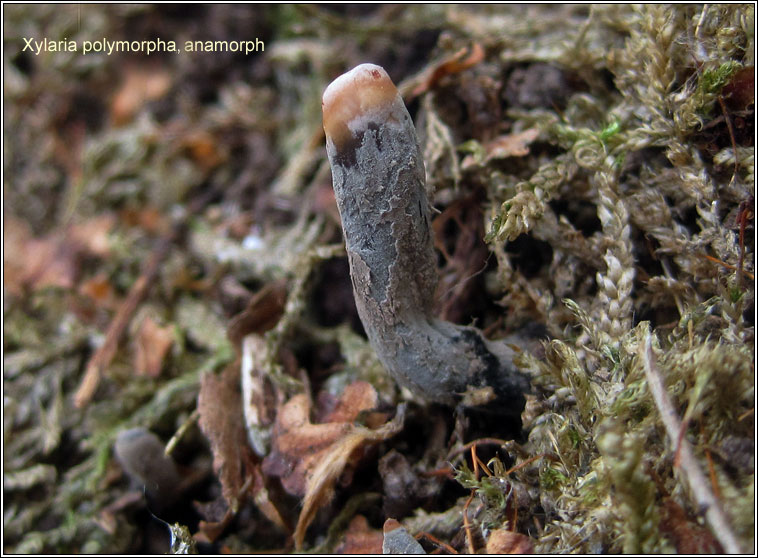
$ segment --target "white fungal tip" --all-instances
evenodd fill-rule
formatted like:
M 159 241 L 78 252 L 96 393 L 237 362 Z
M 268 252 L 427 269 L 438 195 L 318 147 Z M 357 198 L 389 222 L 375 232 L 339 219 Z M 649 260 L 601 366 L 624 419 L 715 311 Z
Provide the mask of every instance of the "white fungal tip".
M 357 120 L 363 120 L 368 116 L 391 108 L 398 102 L 402 103 L 397 89 L 384 69 L 376 64 L 363 63 L 335 79 L 326 89 L 322 99 L 323 121 L 325 132 L 338 149 L 352 137 L 352 124 Z

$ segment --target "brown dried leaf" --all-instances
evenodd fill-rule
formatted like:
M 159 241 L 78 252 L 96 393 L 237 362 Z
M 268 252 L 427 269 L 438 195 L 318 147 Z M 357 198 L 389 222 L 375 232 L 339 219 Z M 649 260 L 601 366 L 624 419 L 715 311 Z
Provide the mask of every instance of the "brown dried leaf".
M 210 443 L 213 459 L 213 468 L 221 483 L 223 495 L 231 510 L 236 512 L 239 503 L 238 498 L 245 481 L 245 472 L 252 470 L 253 457 L 247 442 L 242 417 L 241 399 L 239 389 L 239 363 L 232 363 L 220 375 L 208 374 L 203 377 L 198 396 L 199 426 Z
M 108 254 L 108 234 L 114 222 L 113 216 L 104 215 L 83 223 L 56 230 L 41 238 L 33 238 L 27 223 L 11 218 L 6 219 L 4 224 L 3 261 L 5 267 L 4 285 L 8 292 L 18 295 L 28 289 L 33 291 L 47 287 L 73 288 L 78 275 L 80 258 L 86 255 L 102 257 Z
M 125 208 L 119 212 L 119 219 L 125 225 L 131 227 L 138 227 L 144 229 L 148 234 L 163 236 L 169 234 L 171 227 L 170 219 L 155 207 L 149 206 L 138 208 Z
M 530 128 L 522 132 L 504 135 L 502 135 L 486 143 L 484 146 L 485 155 L 483 160 L 478 160 L 476 155 L 470 154 L 465 157 L 461 163 L 461 168 L 465 170 L 478 165 L 484 165 L 490 161 L 514 157 L 524 157 L 530 153 L 529 145 L 535 141 L 539 135 L 539 130 L 535 128 Z
M 660 524 L 661 531 L 667 535 L 676 547 L 677 553 L 686 555 L 699 554 L 719 554 L 723 552 L 721 546 L 709 530 L 698 525 L 688 517 L 684 509 L 668 496 L 664 501 L 663 508 L 664 512 Z
M 361 515 L 356 515 L 350 522 L 344 536 L 344 540 L 335 548 L 335 553 L 340 554 L 382 554 L 382 549 L 383 533 L 377 529 L 372 529 L 369 525 L 365 517 Z
M 295 541 L 296 548 L 301 548 L 307 527 L 315 517 L 317 510 L 331 500 L 335 483 L 342 474 L 352 457 L 368 443 L 386 440 L 402 430 L 404 419 L 404 406 L 400 405 L 395 418 L 380 428 L 373 430 L 358 426 L 352 426 L 350 432 L 331 446 L 312 472 L 307 481 L 306 492 L 301 513 L 293 536 Z
M 154 378 L 158 377 L 161 371 L 164 360 L 174 340 L 173 326 L 160 327 L 150 316 L 146 316 L 142 321 L 136 334 L 134 354 L 134 368 L 138 376 L 148 376 Z
M 79 288 L 79 293 L 88 298 L 99 308 L 104 308 L 110 310 L 117 308 L 118 302 L 114 289 L 107 275 L 103 273 L 100 273 L 94 277 L 81 281 Z
M 386 439 L 402 429 L 404 407 L 399 408 L 396 418 L 374 430 L 352 424 L 359 414 L 376 407 L 378 403 L 378 397 L 373 387 L 365 382 L 355 382 L 345 389 L 334 410 L 325 417 L 327 421 L 340 421 L 315 424 L 310 422 L 310 400 L 306 394 L 299 394 L 293 397 L 278 410 L 271 453 L 264 461 L 263 468 L 265 474 L 281 477 L 283 487 L 292 494 L 304 496 L 303 506 L 294 535 L 296 547 L 301 548 L 306 529 L 315 516 L 317 511 L 331 499 L 336 481 L 346 473 L 351 471 L 360 459 L 366 444 Z
M 486 550 L 487 554 L 532 554 L 534 551 L 531 538 L 525 535 L 503 529 L 496 529 L 491 532 L 486 544 Z
M 522 157 L 529 154 L 529 145 L 539 136 L 539 130 L 536 128 L 531 128 L 522 132 L 505 135 L 498 137 L 485 145 L 485 149 L 488 155 L 487 159 L 501 159 L 509 157 Z
M 118 126 L 129 123 L 146 102 L 157 100 L 168 92 L 172 83 L 171 73 L 156 66 L 148 68 L 136 66 L 128 66 L 125 70 L 125 80 L 113 98 L 110 111 L 114 124 Z
M 335 407 L 326 417 L 324 422 L 348 422 L 352 423 L 362 411 L 373 409 L 378 405 L 378 397 L 376 392 L 372 386 L 365 382 L 354 382 L 346 387 Z
M 113 215 L 105 214 L 91 219 L 81 223 L 71 225 L 66 232 L 67 241 L 72 243 L 82 252 L 86 254 L 102 258 L 108 255 L 110 251 L 110 247 L 109 234 L 114 225 L 116 220 Z
M 435 87 L 444 77 L 461 72 L 483 61 L 485 56 L 484 50 L 480 44 L 475 43 L 469 47 L 463 48 L 434 66 L 425 73 L 421 82 L 413 89 L 409 95 L 409 99 L 412 99 Z
M 4 224 L 3 254 L 4 274 L 4 287 L 12 294 L 21 295 L 25 289 L 33 290 L 50 286 L 54 287 L 71 288 L 74 282 L 75 269 L 71 250 L 67 250 L 61 238 L 51 235 L 43 239 L 32 238 L 31 230 L 26 223 L 9 217 Z
M 755 66 L 747 66 L 739 70 L 732 75 L 729 83 L 722 88 L 721 93 L 730 107 L 735 110 L 746 110 L 749 106 L 755 102 Z
M 246 309 L 231 320 L 227 330 L 228 337 L 236 347 L 240 347 L 243 338 L 247 335 L 253 333 L 261 334 L 275 326 L 281 317 L 283 313 L 287 295 L 286 283 L 285 279 L 265 284 L 249 301 Z
M 352 425 L 346 422 L 314 424 L 310 423 L 310 401 L 306 394 L 297 394 L 279 409 L 274 434 L 272 452 L 264 461 L 263 467 L 266 474 L 281 477 L 282 485 L 288 493 L 298 496 L 304 496 L 306 492 L 306 482 L 318 464 L 336 441 L 350 432 Z
M 266 518 L 282 530 L 291 533 L 292 531 L 292 526 L 281 514 L 271 500 L 260 465 L 256 465 L 252 470 L 253 480 L 250 490 L 253 500 L 256 505 Z
M 205 171 L 209 171 L 216 167 L 224 161 L 223 155 L 219 152 L 217 139 L 208 132 L 204 130 L 199 130 L 188 133 L 182 140 L 182 147 L 186 149 L 192 159 Z
M 209 543 L 213 543 L 217 538 L 221 536 L 231 520 L 234 516 L 231 510 L 227 510 L 222 519 L 218 521 L 199 521 L 198 526 L 198 531 L 193 538 L 198 542 Z

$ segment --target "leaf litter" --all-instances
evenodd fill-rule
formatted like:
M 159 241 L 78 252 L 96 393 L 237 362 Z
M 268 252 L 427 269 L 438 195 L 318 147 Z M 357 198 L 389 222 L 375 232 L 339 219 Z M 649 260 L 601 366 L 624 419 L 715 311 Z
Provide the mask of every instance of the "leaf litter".
M 427 552 L 691 552 L 754 546 L 754 83 L 754 10 L 749 6 L 385 6 L 196 6 L 180 17 L 168 7 L 146 5 L 61 7 L 16 5 L 6 11 L 4 64 L 6 120 L 4 219 L 4 547 L 10 552 L 168 552 L 239 552 L 262 551 L 379 552 L 388 517 Z M 519 366 L 533 377 L 534 389 L 520 424 L 497 424 L 472 412 L 424 406 L 390 383 L 357 324 L 350 289 L 332 278 L 346 265 L 321 137 L 319 95 L 334 76 L 366 59 L 383 65 L 403 90 L 420 133 L 437 215 L 434 225 L 441 270 L 438 311 L 457 323 L 475 323 L 494 337 L 521 335 Z M 225 39 L 259 34 L 267 51 L 253 55 L 85 57 L 64 51 L 37 58 L 21 51 L 23 35 L 81 40 L 120 37 L 131 34 Z M 117 439 L 136 427 L 151 433 L 153 449 L 170 446 L 181 488 L 174 503 L 139 492 L 116 456 Z M 687 441 L 700 476 L 682 468 L 649 389 L 657 373 L 681 418 L 679 437 Z M 704 521 L 686 485 L 699 477 L 726 513 L 720 528 Z M 651 338 L 656 365 L 645 367 L 640 348 Z M 75 397 L 92 359 L 97 380 Z

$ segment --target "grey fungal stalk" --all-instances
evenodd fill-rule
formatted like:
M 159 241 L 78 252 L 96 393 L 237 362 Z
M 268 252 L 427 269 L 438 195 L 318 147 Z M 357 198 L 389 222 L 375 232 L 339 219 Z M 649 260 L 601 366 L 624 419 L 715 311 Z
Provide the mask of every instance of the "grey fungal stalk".
M 332 171 L 333 186 L 342 222 L 357 309 L 369 339 L 383 365 L 399 383 L 426 400 L 455 405 L 466 392 L 488 394 L 501 413 L 520 414 L 528 381 L 512 366 L 513 351 L 503 343 L 488 341 L 477 328 L 456 325 L 436 318 L 432 311 L 437 273 L 423 160 L 412 120 L 395 86 L 383 68 L 372 64 L 362 64 L 333 81 L 324 92 L 322 106 L 327 149 Z

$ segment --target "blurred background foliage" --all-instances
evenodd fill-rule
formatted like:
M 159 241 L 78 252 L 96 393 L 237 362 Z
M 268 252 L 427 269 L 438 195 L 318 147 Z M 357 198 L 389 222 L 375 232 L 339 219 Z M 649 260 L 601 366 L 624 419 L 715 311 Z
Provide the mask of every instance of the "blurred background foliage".
M 453 462 L 460 482 L 440 481 L 433 503 L 393 511 L 413 533 L 426 531 L 465 551 L 474 542 L 459 513 L 466 507 L 484 547 L 497 550 L 492 533 L 505 529 L 526 535 L 536 552 L 714 552 L 732 536 L 744 552 L 754 547 L 754 6 L 749 4 L 628 6 L 490 5 L 3 5 L 4 82 L 3 219 L 4 550 L 8 552 L 166 552 L 169 533 L 143 505 L 171 523 L 186 524 L 208 551 L 288 550 L 298 505 L 267 474 L 255 481 L 285 517 L 273 528 L 271 508 L 243 496 L 232 518 L 211 462 L 217 450 L 196 424 L 200 384 L 226 369 L 237 386 L 240 316 L 256 293 L 286 299 L 254 314 L 266 343 L 261 366 L 290 396 L 307 385 L 335 396 L 351 382 L 370 379 L 385 404 L 399 401 L 364 339 L 354 306 L 321 131 L 320 94 L 333 78 L 362 61 L 381 64 L 400 87 L 418 128 L 426 160 L 440 259 L 439 311 L 447 320 L 478 324 L 495 337 L 536 328 L 550 339 L 518 361 L 534 382 L 518 447 L 504 446 L 492 455 L 490 477 L 476 477 L 460 449 L 475 436 L 451 436 L 450 411 L 414 406 L 407 420 L 419 430 L 439 428 L 452 443 L 437 459 L 409 449 L 418 439 L 381 443 L 370 464 L 398 449 L 420 474 Z M 366 473 L 322 512 L 306 540 L 306 549 L 370 551 L 392 501 L 385 476 Z M 164 443 L 173 437 L 181 487 L 175 495 L 142 493 L 112 452 L 119 433 L 134 427 L 149 429 Z M 730 522 L 726 535 L 705 525 L 649 387 L 649 373 L 659 373 L 683 423 L 680 439 L 688 440 Z M 84 40 L 157 40 L 262 40 L 261 52 L 81 54 Z M 25 39 L 77 42 L 79 52 L 24 50 Z M 639 356 L 647 339 L 653 339 L 655 366 Z M 524 465 L 510 473 L 499 460 Z M 375 494 L 384 490 L 383 513 Z

